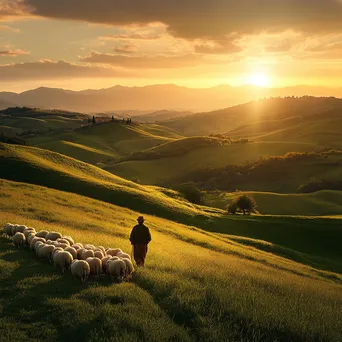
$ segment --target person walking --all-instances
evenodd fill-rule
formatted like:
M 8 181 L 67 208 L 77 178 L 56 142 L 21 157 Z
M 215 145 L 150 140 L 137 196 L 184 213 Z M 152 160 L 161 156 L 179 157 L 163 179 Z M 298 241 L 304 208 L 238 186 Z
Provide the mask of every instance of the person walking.
M 137 266 L 144 266 L 145 260 L 147 253 L 148 249 L 148 245 L 151 240 L 151 235 L 148 227 L 144 226 L 144 221 L 145 221 L 143 216 L 139 216 L 137 220 L 138 224 L 134 226 L 130 235 L 130 240 L 133 250 L 133 255 Z

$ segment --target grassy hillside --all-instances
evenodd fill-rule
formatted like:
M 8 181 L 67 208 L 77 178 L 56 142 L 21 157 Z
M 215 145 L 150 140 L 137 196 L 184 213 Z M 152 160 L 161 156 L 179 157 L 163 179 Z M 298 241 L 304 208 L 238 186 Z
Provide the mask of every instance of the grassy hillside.
M 276 253 L 318 267 L 333 270 L 339 269 L 336 263 L 341 257 L 339 239 L 341 235 L 339 220 L 317 220 L 314 225 L 308 220 L 289 218 L 263 217 L 243 218 L 226 216 L 223 210 L 194 205 L 184 200 L 174 191 L 156 187 L 138 185 L 113 175 L 95 167 L 55 153 L 30 147 L 14 146 L 0 144 L 0 155 L 2 166 L 0 170 L 0 178 L 36 184 L 83 195 L 144 213 L 173 220 L 181 223 L 198 227 L 212 233 L 228 234 L 266 241 L 274 246 L 272 250 Z M 264 247 L 261 243 L 260 248 L 268 250 L 269 246 Z M 308 236 L 310 236 L 310 244 L 308 244 Z M 296 239 L 292 239 L 295 233 Z
M 68 275 L 62 276 L 55 272 L 51 266 L 37 261 L 30 251 L 16 250 L 4 239 L 0 239 L 0 274 L 1 308 L 0 327 L 2 336 L 8 336 L 10 341 L 59 341 L 69 339 L 92 341 L 113 341 L 113 336 L 121 341 L 274 341 L 312 341 L 317 340 L 340 341 L 342 335 L 341 324 L 341 275 L 317 270 L 259 250 L 250 245 L 263 242 L 250 239 L 247 247 L 226 235 L 210 233 L 152 216 L 146 217 L 153 236 L 146 268 L 137 270 L 132 283 L 112 284 L 105 280 L 82 285 Z M 55 230 L 71 235 L 78 241 L 121 247 L 129 251 L 128 235 L 138 213 L 88 198 L 31 185 L 0 180 L 1 189 L 0 204 L 0 226 L 8 221 L 21 223 L 41 229 Z
M 180 136 L 167 129 L 157 125 L 128 125 L 121 123 L 111 122 L 92 126 L 83 127 L 69 132 L 53 132 L 38 136 L 29 140 L 29 144 L 42 148 L 61 153 L 80 160 L 94 164 L 100 164 L 118 160 L 122 157 L 143 149 L 147 149 L 166 142 L 179 138 Z
M 205 168 L 219 168 L 228 165 L 245 163 L 247 161 L 253 161 L 272 156 L 280 156 L 290 151 L 307 152 L 315 150 L 316 146 L 305 143 L 265 142 L 258 143 L 254 142 L 245 144 L 230 144 L 216 145 L 220 141 L 216 138 L 210 138 L 201 137 L 178 140 L 161 145 L 152 149 L 136 153 L 129 157 L 128 160 L 103 167 L 107 170 L 117 175 L 128 179 L 139 178 L 140 182 L 144 184 L 160 184 L 196 171 Z
M 182 134 L 187 135 L 207 135 L 211 133 L 226 133 L 239 127 L 245 125 L 272 120 L 279 120 L 297 117 L 305 118 L 318 115 L 319 116 L 326 112 L 332 111 L 336 111 L 341 114 L 342 104 L 342 100 L 334 98 L 321 98 L 311 97 L 293 98 L 290 97 L 286 98 L 273 98 L 256 101 L 216 111 L 204 113 L 199 113 L 194 115 L 169 121 L 164 123 L 166 126 L 178 131 Z
M 87 122 L 88 116 L 78 113 L 56 110 L 43 110 L 24 107 L 13 107 L 0 111 L 0 132 L 3 132 L 7 134 L 14 134 L 18 133 L 21 134 L 26 132 L 26 135 L 39 133 L 47 132 L 53 130 L 63 130 L 76 128 L 80 127 L 83 123 Z
M 162 190 L 156 187 L 146 187 L 118 177 L 101 169 L 66 156 L 46 150 L 31 147 L 27 147 L 3 144 L 0 143 L 0 156 L 1 160 L 0 177 L 7 179 L 26 182 L 77 193 L 102 200 L 160 216 L 185 220 L 197 215 L 206 215 L 205 208 L 195 206 L 163 193 Z
M 243 194 L 247 194 L 253 197 L 257 203 L 257 208 L 262 214 L 275 215 L 290 215 L 319 216 L 342 215 L 342 206 L 339 204 L 342 203 L 342 191 L 332 191 L 326 190 L 308 194 L 284 194 L 265 192 L 254 192 L 250 191 L 233 193 L 217 191 L 209 192 L 205 194 L 204 204 L 213 207 L 217 207 L 222 209 L 226 209 L 228 204 L 238 195 Z
M 194 182 L 203 189 L 212 190 L 217 189 L 227 191 L 243 190 L 248 191 L 252 190 L 257 191 L 261 191 L 287 193 L 294 193 L 301 189 L 301 186 L 311 182 L 318 183 L 316 187 L 309 188 L 301 190 L 304 192 L 310 192 L 318 190 L 341 190 L 342 184 L 342 155 L 341 151 L 332 151 L 317 153 L 290 153 L 280 157 L 274 157 L 262 159 L 254 162 L 245 163 L 238 165 L 229 165 L 224 167 L 212 168 L 209 167 L 196 170 L 191 172 L 186 175 L 174 180 L 173 183 L 180 183 L 190 181 Z

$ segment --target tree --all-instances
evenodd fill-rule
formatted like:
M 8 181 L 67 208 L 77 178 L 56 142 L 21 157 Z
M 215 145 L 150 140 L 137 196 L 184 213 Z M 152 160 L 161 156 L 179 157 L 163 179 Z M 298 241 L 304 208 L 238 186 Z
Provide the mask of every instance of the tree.
M 184 196 L 184 198 L 191 202 L 195 204 L 201 204 L 202 200 L 202 192 L 198 189 L 194 183 L 190 182 L 179 185 L 177 190 Z
M 95 124 L 96 124 L 96 119 L 94 115 L 93 114 L 92 123 Z
M 255 201 L 251 196 L 247 195 L 241 195 L 235 199 L 228 207 L 228 213 L 233 214 L 235 214 L 238 210 L 242 211 L 244 215 L 249 214 L 253 212 L 256 212 L 257 205 Z
M 230 203 L 227 209 L 229 214 L 235 215 L 237 211 L 237 209 L 236 202 L 234 201 L 231 203 Z
M 113 114 L 111 120 L 113 123 L 115 120 Z

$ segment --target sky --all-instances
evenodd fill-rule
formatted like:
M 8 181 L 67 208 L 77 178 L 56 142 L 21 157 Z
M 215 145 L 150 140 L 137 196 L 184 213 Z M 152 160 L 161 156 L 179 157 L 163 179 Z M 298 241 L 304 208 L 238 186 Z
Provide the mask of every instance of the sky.
M 42 86 L 56 87 L 75 90 L 104 88 L 116 85 L 137 86 L 152 84 L 175 84 L 191 87 L 211 87 L 222 84 L 237 86 L 245 84 L 267 87 L 283 87 L 299 85 L 342 87 L 342 0 L 130 0 L 0 0 L 0 91 L 22 91 Z

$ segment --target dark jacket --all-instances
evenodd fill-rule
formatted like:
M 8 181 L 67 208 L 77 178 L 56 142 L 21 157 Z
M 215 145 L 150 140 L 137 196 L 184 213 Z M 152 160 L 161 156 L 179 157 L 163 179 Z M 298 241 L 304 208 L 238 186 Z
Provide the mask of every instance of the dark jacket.
M 151 240 L 151 235 L 148 227 L 147 227 L 143 224 L 137 224 L 133 229 L 130 236 L 130 241 L 132 245 L 143 244 L 148 244 Z

